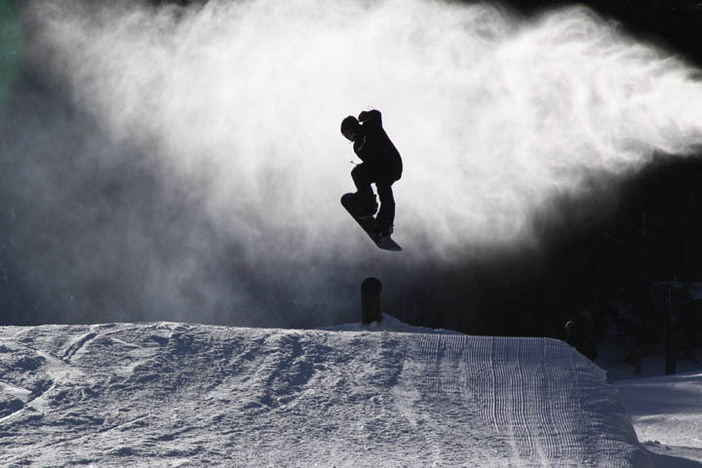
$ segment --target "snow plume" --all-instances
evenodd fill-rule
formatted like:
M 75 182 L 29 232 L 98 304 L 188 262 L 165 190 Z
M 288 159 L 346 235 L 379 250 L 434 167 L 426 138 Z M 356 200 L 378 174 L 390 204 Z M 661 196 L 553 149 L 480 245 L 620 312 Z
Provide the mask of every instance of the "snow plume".
M 156 214 L 146 219 L 127 209 L 124 220 L 103 219 L 104 232 L 124 240 L 126 252 L 102 262 L 147 262 L 142 256 L 160 252 L 149 269 L 121 267 L 120 276 L 135 275 L 163 295 L 188 289 L 196 292 L 176 302 L 196 321 L 201 297 L 225 298 L 207 306 L 237 308 L 251 299 L 252 310 L 295 308 L 309 320 L 330 302 L 343 310 L 355 309 L 356 289 L 363 277 L 381 272 L 399 279 L 405 270 L 451 261 L 477 251 L 529 241 L 529 217 L 558 195 L 586 190 L 589 174 L 625 174 L 645 164 L 656 151 L 689 155 L 702 137 L 702 89 L 691 67 L 662 50 L 633 40 L 583 6 L 554 10 L 536 18 L 522 18 L 495 4 L 462 4 L 425 0 L 347 1 L 213 1 L 186 6 L 155 6 L 133 1 L 111 2 L 32 0 L 23 12 L 31 33 L 30 58 L 54 86 L 60 86 L 80 116 L 87 117 L 114 146 L 130 150 L 103 152 L 105 165 L 127 165 L 149 174 L 164 200 L 197 214 L 179 216 Z M 373 106 L 383 112 L 385 128 L 404 157 L 405 175 L 395 187 L 397 204 L 396 237 L 406 250 L 401 255 L 377 251 L 339 206 L 340 194 L 351 190 L 352 149 L 338 131 L 341 118 Z M 75 252 L 73 260 L 82 266 L 91 261 Z M 133 248 L 129 236 L 142 240 L 141 248 Z M 268 323 L 285 324 L 285 318 L 273 318 Z

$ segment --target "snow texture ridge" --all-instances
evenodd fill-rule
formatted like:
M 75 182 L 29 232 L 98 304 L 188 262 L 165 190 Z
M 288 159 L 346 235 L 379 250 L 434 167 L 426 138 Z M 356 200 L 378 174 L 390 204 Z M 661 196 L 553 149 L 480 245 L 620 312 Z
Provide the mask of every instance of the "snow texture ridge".
M 165 323 L 77 326 L 0 327 L 0 466 L 320 466 L 378 467 L 413 466 L 579 466 L 637 467 L 650 465 L 649 453 L 639 444 L 629 420 L 602 371 L 561 342 L 548 339 L 477 337 L 444 333 L 405 333 L 390 331 L 347 331 L 250 329 Z

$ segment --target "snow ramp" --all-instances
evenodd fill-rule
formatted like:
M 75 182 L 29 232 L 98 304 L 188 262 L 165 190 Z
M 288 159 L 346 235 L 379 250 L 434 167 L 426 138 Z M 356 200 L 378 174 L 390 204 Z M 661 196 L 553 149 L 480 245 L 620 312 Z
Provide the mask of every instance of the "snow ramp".
M 630 422 L 612 388 L 606 384 L 603 371 L 559 341 L 548 339 L 478 337 L 445 333 L 411 333 L 392 331 L 342 331 L 249 329 L 167 323 L 76 326 L 0 327 L 0 466 L 80 466 L 375 467 L 496 467 L 549 466 L 638 467 L 651 465 L 649 454 L 638 442 Z

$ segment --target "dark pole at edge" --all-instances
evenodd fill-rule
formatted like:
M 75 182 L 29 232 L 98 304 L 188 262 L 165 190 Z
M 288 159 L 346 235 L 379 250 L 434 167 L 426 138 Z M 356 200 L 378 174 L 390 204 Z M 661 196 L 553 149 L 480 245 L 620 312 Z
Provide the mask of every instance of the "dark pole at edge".
M 672 286 L 668 286 L 665 290 L 664 323 L 664 338 L 665 360 L 665 371 L 666 375 L 671 375 L 676 374 L 676 351 L 674 343 L 675 339 L 672 321 Z

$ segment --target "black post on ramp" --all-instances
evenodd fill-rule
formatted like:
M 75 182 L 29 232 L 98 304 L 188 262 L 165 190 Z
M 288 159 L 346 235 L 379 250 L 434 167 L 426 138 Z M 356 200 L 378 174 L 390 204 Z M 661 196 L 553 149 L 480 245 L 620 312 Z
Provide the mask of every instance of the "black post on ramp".
M 375 321 L 380 322 L 382 318 L 380 295 L 382 289 L 382 285 L 379 279 L 373 277 L 369 277 L 362 282 L 361 289 L 361 322 L 366 325 Z

